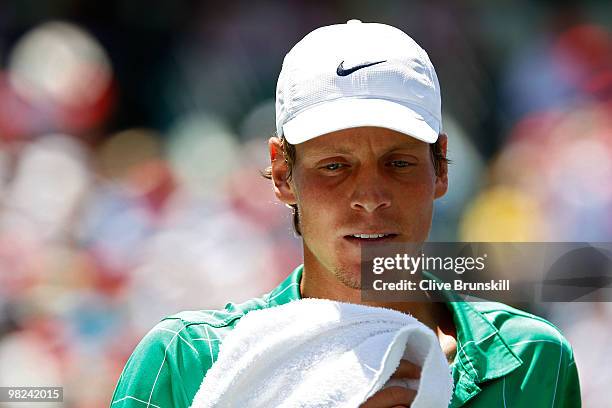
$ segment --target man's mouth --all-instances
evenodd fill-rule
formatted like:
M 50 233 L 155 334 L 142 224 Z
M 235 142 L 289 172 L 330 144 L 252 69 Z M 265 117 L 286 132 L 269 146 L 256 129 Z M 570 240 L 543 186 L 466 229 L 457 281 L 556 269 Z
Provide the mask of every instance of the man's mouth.
M 344 238 L 352 242 L 364 243 L 377 242 L 382 242 L 389 241 L 396 237 L 399 234 L 393 233 L 357 233 L 355 234 L 345 235 Z

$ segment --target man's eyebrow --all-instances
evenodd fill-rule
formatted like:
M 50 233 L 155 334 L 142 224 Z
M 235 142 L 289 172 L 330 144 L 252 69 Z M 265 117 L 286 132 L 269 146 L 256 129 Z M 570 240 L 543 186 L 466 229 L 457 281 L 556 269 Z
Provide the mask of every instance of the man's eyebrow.
M 392 146 L 385 150 L 388 152 L 390 152 L 398 150 L 402 150 L 406 149 L 408 150 L 412 150 L 419 147 L 421 143 L 417 143 L 417 141 L 406 141 L 408 142 L 403 142 L 396 145 Z
M 320 147 L 315 147 L 310 151 L 308 153 L 309 156 L 325 155 L 334 154 L 342 154 L 349 155 L 353 153 L 350 149 L 342 146 L 324 146 Z

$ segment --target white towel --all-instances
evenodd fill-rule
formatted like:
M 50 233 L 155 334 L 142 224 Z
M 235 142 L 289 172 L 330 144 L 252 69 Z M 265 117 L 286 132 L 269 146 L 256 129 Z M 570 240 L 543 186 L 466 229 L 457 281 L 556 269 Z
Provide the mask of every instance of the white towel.
M 449 366 L 433 331 L 409 315 L 389 309 L 344 303 L 320 299 L 301 299 L 280 306 L 250 312 L 240 320 L 221 345 L 217 361 L 208 371 L 192 404 L 192 408 L 218 407 L 223 408 L 245 407 L 252 408 L 300 407 L 305 408 L 337 407 L 356 408 L 383 387 L 400 383 L 395 380 L 388 381 L 403 357 L 422 367 L 417 394 L 411 408 L 439 408 L 448 407 L 453 387 Z

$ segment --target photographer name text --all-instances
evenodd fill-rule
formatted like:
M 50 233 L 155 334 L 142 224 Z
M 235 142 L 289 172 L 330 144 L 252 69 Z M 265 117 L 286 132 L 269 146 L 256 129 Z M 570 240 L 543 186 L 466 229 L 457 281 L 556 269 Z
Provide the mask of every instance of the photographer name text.
M 510 291 L 510 281 L 507 279 L 492 280 L 484 282 L 467 282 L 460 280 L 455 280 L 452 282 L 444 282 L 428 279 L 423 279 L 419 281 L 415 281 L 403 279 L 395 282 L 387 282 L 379 279 L 373 281 L 372 288 L 376 291 L 415 291 L 419 290 L 424 291 L 447 291 L 452 290 L 460 292 L 465 291 Z

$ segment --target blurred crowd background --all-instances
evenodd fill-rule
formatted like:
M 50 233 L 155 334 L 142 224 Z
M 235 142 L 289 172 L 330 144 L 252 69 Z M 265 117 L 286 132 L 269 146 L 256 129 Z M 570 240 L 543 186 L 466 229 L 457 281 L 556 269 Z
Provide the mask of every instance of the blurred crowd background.
M 18 0 L 0 1 L 0 385 L 64 385 L 64 407 L 107 407 L 122 367 L 139 339 L 163 317 L 185 309 L 221 308 L 228 301 L 242 301 L 271 290 L 301 261 L 300 241 L 292 232 L 290 210 L 275 201 L 269 182 L 258 174 L 267 164 L 267 138 L 274 132 L 274 94 L 283 57 L 290 47 L 315 27 L 357 19 L 387 23 L 403 29 L 427 50 L 437 70 L 443 93 L 444 128 L 449 135 L 450 192 L 437 202 L 431 239 L 442 241 L 612 241 L 612 4 L 608 1 L 324 1 L 259 2 Z M 612 302 L 523 305 L 551 319 L 573 343 L 586 407 L 608 407 L 612 380 Z

